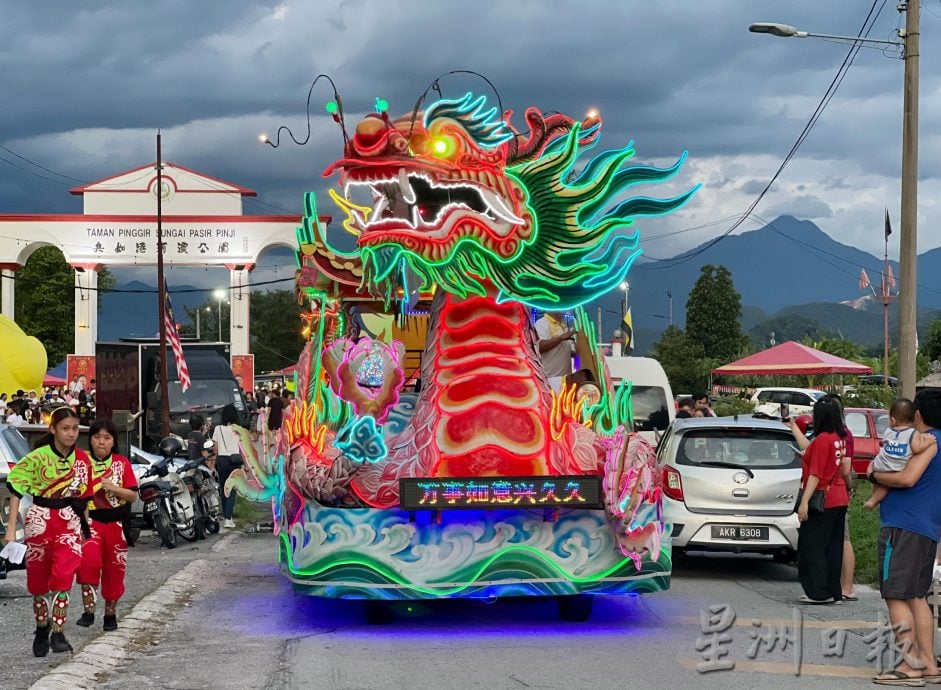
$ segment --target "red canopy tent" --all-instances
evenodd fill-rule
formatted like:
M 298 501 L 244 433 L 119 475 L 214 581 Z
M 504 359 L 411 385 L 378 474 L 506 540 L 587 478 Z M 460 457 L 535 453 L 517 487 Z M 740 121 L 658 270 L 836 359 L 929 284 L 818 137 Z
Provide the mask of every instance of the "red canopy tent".
M 270 372 L 273 375 L 288 377 L 292 377 L 297 372 L 299 365 L 295 364 L 276 371 Z
M 61 377 L 56 376 L 48 373 L 44 376 L 42 385 L 45 387 L 52 386 L 62 386 L 66 384 L 66 379 Z
M 872 374 L 871 368 L 831 354 L 817 350 L 794 341 L 789 341 L 713 370 L 715 375 L 802 375 L 825 374 Z

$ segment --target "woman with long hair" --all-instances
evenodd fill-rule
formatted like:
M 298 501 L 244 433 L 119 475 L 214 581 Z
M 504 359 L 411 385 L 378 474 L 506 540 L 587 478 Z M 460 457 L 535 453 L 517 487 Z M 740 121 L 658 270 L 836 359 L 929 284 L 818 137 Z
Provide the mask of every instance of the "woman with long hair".
M 118 453 L 118 431 L 111 420 L 99 419 L 91 424 L 89 431 L 93 477 L 101 484 L 89 507 L 91 522 L 91 537 L 82 545 L 82 559 L 76 580 L 81 586 L 84 612 L 76 624 L 89 628 L 94 622 L 97 596 L 95 589 L 100 582 L 105 605 L 103 629 L 108 631 L 117 629 L 116 612 L 117 603 L 125 591 L 125 577 L 128 545 L 124 533 L 122 520 L 128 518 L 130 506 L 137 497 L 138 485 L 130 460 Z
M 87 504 L 97 490 L 88 454 L 75 447 L 79 432 L 79 416 L 69 407 L 61 407 L 52 412 L 48 433 L 38 441 L 36 448 L 13 466 L 7 477 L 7 483 L 12 495 L 10 502 L 10 517 L 5 536 L 7 544 L 16 539 L 16 523 L 21 497 L 26 494 L 32 495 L 32 503 L 25 516 L 27 589 L 33 596 L 33 607 L 36 624 L 33 645 L 34 656 L 46 656 L 51 646 L 52 652 L 64 652 L 72 649 L 63 632 L 67 619 L 70 590 L 81 561 L 81 538 L 91 536 L 84 514 Z
M 813 414 L 814 436 L 802 457 L 801 499 L 796 509 L 800 523 L 798 541 L 798 575 L 805 594 L 800 598 L 801 603 L 816 604 L 833 603 L 842 599 L 841 575 L 843 555 L 843 537 L 848 501 L 848 493 L 842 470 L 843 461 L 846 453 L 846 431 L 840 403 L 831 396 L 825 396 L 814 405 Z M 819 491 L 824 492 L 822 512 L 810 510 L 812 496 Z
M 216 465 L 219 481 L 224 520 L 223 528 L 235 528 L 233 517 L 236 495 L 232 491 L 229 496 L 225 496 L 225 483 L 232 471 L 242 466 L 243 462 L 241 454 L 239 437 L 231 427 L 238 426 L 239 417 L 238 412 L 234 405 L 230 404 L 224 407 L 221 412 L 221 423 L 214 428 L 211 439 L 215 442 Z

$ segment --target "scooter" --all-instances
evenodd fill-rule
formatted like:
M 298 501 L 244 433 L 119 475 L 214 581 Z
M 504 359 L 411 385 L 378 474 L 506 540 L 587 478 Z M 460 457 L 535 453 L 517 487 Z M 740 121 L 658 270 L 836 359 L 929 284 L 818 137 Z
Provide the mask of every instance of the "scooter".
M 220 517 L 222 513 L 219 485 L 213 473 L 205 464 L 206 459 L 204 456 L 197 460 L 188 462 L 181 471 L 182 477 L 187 484 L 193 487 L 192 495 L 203 524 L 205 532 L 212 534 L 219 533 L 221 526 Z M 214 446 L 213 441 L 207 440 L 202 450 L 211 452 Z
M 143 503 L 145 520 L 152 523 L 165 547 L 169 549 L 175 548 L 178 535 L 189 541 L 206 538 L 204 521 L 194 498 L 196 491 L 196 483 L 192 476 L 188 482 L 182 476 L 199 465 L 188 462 L 178 468 L 173 462 L 180 454 L 183 446 L 177 438 L 169 437 L 160 442 L 159 451 L 162 458 L 156 462 L 142 475 L 139 490 L 140 499 Z

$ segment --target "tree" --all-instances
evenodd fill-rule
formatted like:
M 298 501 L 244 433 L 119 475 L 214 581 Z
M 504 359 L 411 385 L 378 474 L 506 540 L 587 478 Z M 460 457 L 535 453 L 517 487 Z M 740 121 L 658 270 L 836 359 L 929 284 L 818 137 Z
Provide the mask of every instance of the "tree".
M 259 372 L 277 370 L 296 363 L 307 340 L 302 333 L 303 324 L 301 318 L 303 307 L 299 305 L 294 292 L 285 290 L 263 292 L 257 291 L 251 293 L 251 312 L 252 316 L 251 331 L 252 351 L 255 355 L 255 369 Z
M 293 290 L 263 291 L 253 291 L 250 298 L 251 330 L 251 350 L 255 357 L 255 372 L 264 372 L 278 370 L 296 363 L 306 341 L 302 332 L 303 324 L 301 318 L 302 308 L 298 303 Z M 196 312 L 200 314 L 200 341 L 217 341 L 219 332 L 218 303 L 213 298 L 209 298 L 197 308 L 185 308 L 189 322 L 181 326 L 181 335 L 195 337 Z M 229 312 L 224 306 L 222 312 L 223 336 L 227 335 Z
M 941 355 L 941 319 L 936 319 L 930 324 L 927 335 L 923 344 L 920 349 L 920 352 L 924 353 L 930 361 L 938 360 Z
M 825 338 L 817 342 L 809 339 L 804 339 L 803 344 L 807 345 L 821 351 L 855 362 L 859 362 L 863 357 L 863 351 L 861 347 L 852 341 L 842 338 Z
M 651 350 L 650 356 L 659 361 L 663 367 L 675 394 L 690 393 L 705 389 L 708 378 L 708 372 L 704 363 L 701 346 L 675 325 L 670 325 Z
M 789 341 L 802 341 L 807 338 L 817 340 L 828 335 L 828 333 L 817 320 L 798 314 L 791 313 L 775 316 L 762 321 L 749 331 L 752 341 L 760 345 L 767 345 L 773 332 L 777 344 Z
M 700 344 L 705 356 L 720 363 L 726 363 L 734 360 L 746 349 L 748 338 L 742 332 L 740 320 L 741 316 L 741 297 L 735 288 L 730 271 L 725 266 L 706 265 L 702 267 L 700 275 L 690 293 L 686 306 L 686 331 L 687 337 Z
M 26 333 L 39 339 L 45 347 L 49 364 L 53 366 L 63 361 L 73 349 L 75 320 L 74 310 L 75 300 L 75 282 L 74 271 L 58 248 L 51 246 L 44 246 L 35 251 L 16 275 L 15 292 L 15 308 L 16 322 Z M 116 281 L 114 276 L 103 266 L 98 272 L 98 285 L 97 300 L 100 309 L 102 294 L 114 288 Z

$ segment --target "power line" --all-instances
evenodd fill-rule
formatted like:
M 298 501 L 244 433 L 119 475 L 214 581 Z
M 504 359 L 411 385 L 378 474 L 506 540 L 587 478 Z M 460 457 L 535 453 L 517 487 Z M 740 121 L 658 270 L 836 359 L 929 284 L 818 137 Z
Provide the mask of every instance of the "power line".
M 727 237 L 747 219 L 771 188 L 813 129 L 832 99 L 853 63 L 860 49 L 859 43 L 854 43 L 850 48 L 837 72 L 799 136 L 769 181 L 743 214 L 724 232 L 695 251 L 672 260 L 668 260 L 669 264 L 650 267 L 654 270 L 661 270 L 685 263 L 708 250 Z M 874 16 L 879 0 L 874 1 L 858 33 L 857 38 L 867 37 L 885 6 L 887 0 L 883 0 Z
M 6 151 L 19 159 L 45 171 L 64 178 L 81 183 L 85 182 L 81 180 L 58 172 L 35 162 L 17 153 L 6 146 L 0 144 L 0 148 Z
M 824 249 L 799 240 L 781 230 L 771 222 L 766 220 L 756 214 L 751 214 L 756 218 L 763 223 L 773 231 L 796 244 L 806 250 L 825 254 L 835 259 L 851 266 L 857 269 L 863 269 L 872 268 L 872 265 L 867 266 L 856 262 Z M 857 275 L 825 259 L 817 254 L 818 258 L 834 268 L 850 275 L 855 279 Z M 917 287 L 923 290 L 941 295 L 941 291 L 918 282 Z
M 284 283 L 287 282 L 295 282 L 295 277 L 291 277 L 251 283 L 245 283 L 239 286 L 231 286 L 220 288 L 191 288 L 172 290 L 167 290 L 171 294 L 207 293 L 222 289 L 230 292 L 235 289 L 244 289 Z M 80 287 L 76 286 L 77 289 L 93 292 L 101 291 L 105 293 L 134 294 L 157 294 L 158 290 L 154 288 L 126 289 L 116 288 L 102 290 L 97 287 Z M 15 275 L 11 276 L 4 274 L 0 274 L 0 278 L 10 280 L 19 280 L 28 284 L 30 281 L 23 281 Z
M 41 179 L 49 181 L 59 185 L 70 186 L 69 184 L 61 180 L 59 180 L 49 177 L 28 169 L 20 165 L 1 156 L 0 157 L 0 161 L 29 174 Z

